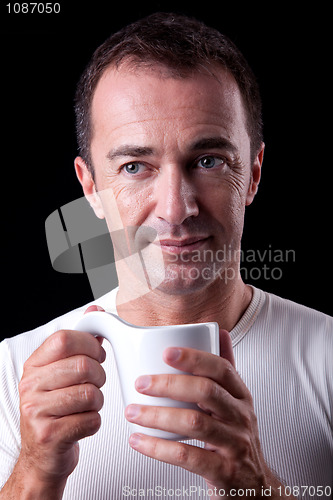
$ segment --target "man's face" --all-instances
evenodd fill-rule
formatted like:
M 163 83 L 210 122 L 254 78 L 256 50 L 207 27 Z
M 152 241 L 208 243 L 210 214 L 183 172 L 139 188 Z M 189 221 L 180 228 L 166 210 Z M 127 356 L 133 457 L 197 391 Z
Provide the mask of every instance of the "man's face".
M 116 218 L 114 201 L 124 227 L 134 227 L 133 239 L 139 238 L 140 228 L 148 226 L 156 231 L 160 242 L 160 248 L 154 244 L 149 245 L 152 249 L 151 256 L 145 263 L 158 277 L 159 289 L 178 294 L 194 291 L 237 274 L 240 243 L 242 233 L 245 206 L 251 202 L 256 191 L 250 166 L 250 143 L 241 95 L 233 77 L 221 68 L 216 69 L 215 76 L 205 73 L 197 73 L 186 78 L 174 78 L 153 70 L 127 68 L 123 66 L 118 70 L 109 68 L 98 83 L 92 103 L 93 135 L 91 145 L 91 154 L 94 167 L 96 188 L 100 197 L 99 216 L 104 215 L 110 230 L 116 229 L 113 223 Z M 162 249 L 163 269 L 156 262 L 154 251 Z

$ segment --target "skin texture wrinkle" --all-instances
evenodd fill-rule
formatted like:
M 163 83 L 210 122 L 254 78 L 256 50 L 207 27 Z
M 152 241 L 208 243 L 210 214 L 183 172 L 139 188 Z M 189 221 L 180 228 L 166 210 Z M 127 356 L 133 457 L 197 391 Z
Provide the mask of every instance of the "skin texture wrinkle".
M 108 68 L 98 83 L 93 100 L 92 117 L 94 133 L 91 145 L 91 151 L 95 172 L 93 181 L 82 159 L 76 159 L 77 174 L 87 196 L 94 194 L 93 208 L 98 217 L 104 217 L 112 232 L 112 209 L 108 202 L 107 190 L 111 189 L 124 227 L 145 225 L 156 230 L 160 239 L 200 237 L 206 240 L 202 247 L 214 251 L 229 245 L 236 253 L 240 246 L 245 206 L 252 202 L 260 177 L 262 150 L 251 165 L 251 150 L 242 98 L 234 79 L 227 71 L 219 68 L 217 77 L 200 73 L 188 78 L 161 78 L 159 71 L 146 72 L 129 70 L 123 64 L 120 69 Z M 169 307 L 168 293 L 178 298 L 171 308 L 186 311 L 189 318 L 183 318 L 183 322 L 189 322 L 200 303 L 202 311 L 215 311 L 225 295 L 236 295 L 244 287 L 238 275 L 238 262 L 225 262 L 225 269 L 232 268 L 237 279 L 227 284 L 221 295 L 221 276 L 227 272 L 221 268 L 219 276 L 215 279 L 212 266 L 201 279 L 191 279 L 195 272 L 203 275 L 206 262 L 194 266 L 171 263 L 167 248 L 163 248 L 163 266 L 156 266 L 156 259 L 150 259 L 151 273 L 161 278 L 161 285 L 137 300 L 131 299 L 131 290 L 140 286 L 140 280 L 135 278 L 135 269 L 127 270 L 118 262 L 119 289 L 118 300 L 126 296 L 126 305 L 118 309 L 124 318 L 137 324 L 154 322 L 171 323 L 173 318 L 161 315 L 161 310 Z M 149 301 L 150 318 L 140 316 L 140 311 L 148 311 L 144 301 Z M 201 292 L 207 290 L 205 304 L 201 304 Z M 248 289 L 245 295 L 248 301 L 251 295 Z M 206 279 L 209 271 L 213 279 Z

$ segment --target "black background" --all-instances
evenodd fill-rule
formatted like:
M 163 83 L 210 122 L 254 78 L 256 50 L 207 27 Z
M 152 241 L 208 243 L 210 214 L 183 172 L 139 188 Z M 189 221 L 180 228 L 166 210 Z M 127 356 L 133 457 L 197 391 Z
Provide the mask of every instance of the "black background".
M 255 203 L 247 210 L 243 249 L 295 250 L 295 261 L 266 265 L 282 267 L 282 279 L 259 279 L 248 280 L 256 286 L 332 315 L 330 284 L 332 278 L 331 265 L 331 141 L 328 134 L 331 125 L 328 112 L 329 96 L 326 86 L 330 74 L 330 9 L 313 8 L 310 3 L 300 9 L 281 3 L 267 4 L 267 8 L 235 2 L 230 3 L 218 2 L 213 8 L 209 2 L 164 2 L 146 3 L 84 2 L 60 0 L 61 14 L 8 14 L 7 1 L 1 2 L 1 171 L 2 229 L 2 308 L 4 320 L 0 337 L 8 337 L 37 326 L 93 299 L 87 276 L 60 274 L 52 269 L 47 250 L 44 227 L 46 217 L 60 206 L 83 195 L 74 173 L 73 162 L 76 152 L 73 106 L 75 84 L 94 50 L 106 37 L 126 24 L 155 11 L 182 12 L 196 17 L 221 30 L 237 44 L 251 64 L 259 80 L 264 106 L 265 139 L 266 147 L 262 181 Z

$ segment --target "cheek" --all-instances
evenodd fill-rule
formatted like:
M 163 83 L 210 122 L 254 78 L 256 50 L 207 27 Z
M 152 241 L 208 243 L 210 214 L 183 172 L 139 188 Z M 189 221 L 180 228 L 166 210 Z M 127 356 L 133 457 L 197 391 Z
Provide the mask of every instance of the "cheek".
M 202 205 L 224 228 L 229 234 L 240 235 L 242 232 L 244 219 L 246 195 L 245 182 L 241 181 L 240 179 L 230 176 L 222 181 L 210 186 L 207 185 L 202 194 Z
M 211 200 L 211 202 L 219 200 L 228 200 L 236 204 L 245 204 L 249 180 L 246 175 L 240 175 L 237 173 L 229 172 L 222 176 L 209 179 L 209 181 L 197 186 L 197 192 L 203 193 L 206 198 Z
M 147 189 L 142 189 L 142 187 L 114 183 L 113 190 L 114 202 L 122 220 L 123 226 L 138 226 L 142 224 L 148 215 L 151 197 Z M 108 214 L 108 218 L 112 218 L 113 209 L 109 206 L 107 210 Z

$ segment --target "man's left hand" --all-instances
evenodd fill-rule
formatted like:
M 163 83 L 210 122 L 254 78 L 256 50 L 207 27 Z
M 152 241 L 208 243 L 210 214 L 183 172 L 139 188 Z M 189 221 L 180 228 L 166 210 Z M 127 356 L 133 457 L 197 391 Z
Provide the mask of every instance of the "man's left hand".
M 258 428 L 251 395 L 235 368 L 230 336 L 225 330 L 220 330 L 220 338 L 222 357 L 189 348 L 168 348 L 164 353 L 164 362 L 182 371 L 195 375 L 155 375 L 139 377 L 136 382 L 136 389 L 141 393 L 153 396 L 166 397 L 177 400 L 196 403 L 203 411 L 154 406 L 130 405 L 126 408 L 125 415 L 128 420 L 137 424 L 180 434 L 205 442 L 204 449 L 181 442 L 170 441 L 141 434 L 131 434 L 130 445 L 143 454 L 158 460 L 181 467 L 201 476 L 206 480 L 209 489 L 216 491 L 224 490 L 227 495 L 232 489 L 233 497 L 238 489 L 256 489 L 256 496 L 261 496 L 262 488 L 272 487 L 272 497 L 277 486 L 281 484 L 267 466 L 260 447 Z

